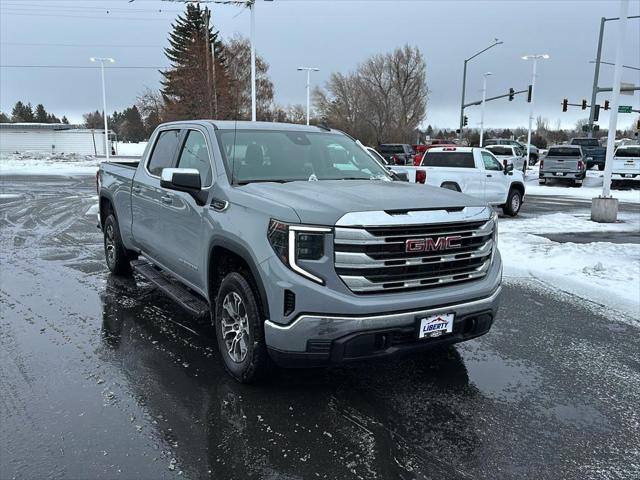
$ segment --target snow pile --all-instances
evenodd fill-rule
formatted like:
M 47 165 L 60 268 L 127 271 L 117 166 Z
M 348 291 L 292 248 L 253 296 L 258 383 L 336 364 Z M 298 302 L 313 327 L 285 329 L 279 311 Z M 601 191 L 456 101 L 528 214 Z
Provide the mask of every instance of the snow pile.
M 41 152 L 25 152 L 21 153 L 0 153 L 0 175 L 62 175 L 66 176 L 73 175 L 95 175 L 100 161 L 96 158 L 92 156 L 76 154 L 53 154 Z
M 539 235 L 544 233 L 609 231 L 614 232 L 640 232 L 640 216 L 636 214 L 620 214 L 622 222 L 612 225 L 592 223 L 587 215 L 569 215 L 562 212 L 533 218 L 505 219 L 500 220 L 499 246 L 504 264 L 504 272 L 506 276 L 532 277 L 542 281 L 555 289 L 567 292 L 629 314 L 633 318 L 638 319 L 640 315 L 640 245 L 631 243 L 616 244 L 607 242 L 579 243 L 558 243 Z
M 603 178 L 603 172 L 596 170 L 591 170 L 587 171 L 587 176 L 584 181 L 582 187 L 570 187 L 567 182 L 548 180 L 546 185 L 538 185 L 539 164 L 528 169 L 525 181 L 526 187 L 526 195 L 548 195 L 561 196 L 590 199 L 597 197 L 602 194 Z M 627 190 L 611 189 L 612 197 L 618 198 L 620 202 L 633 203 L 640 203 L 640 190 L 637 186 L 635 189 Z

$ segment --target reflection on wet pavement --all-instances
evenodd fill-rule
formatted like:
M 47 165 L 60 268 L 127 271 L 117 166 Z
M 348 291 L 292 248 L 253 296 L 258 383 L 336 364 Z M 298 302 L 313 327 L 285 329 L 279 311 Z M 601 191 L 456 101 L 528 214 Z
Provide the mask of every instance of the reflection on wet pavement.
M 32 185 L 15 181 L 11 190 L 29 199 L 1 204 L 0 345 L 0 478 L 342 478 L 385 479 L 638 478 L 640 469 L 638 404 L 640 400 L 639 329 L 528 284 L 506 283 L 502 313 L 490 334 L 475 341 L 421 355 L 331 369 L 274 371 L 270 380 L 251 386 L 239 385 L 227 376 L 218 360 L 213 329 L 191 318 L 140 278 L 115 278 L 106 272 L 94 216 L 85 214 L 95 202 L 90 179 L 42 179 L 35 194 Z

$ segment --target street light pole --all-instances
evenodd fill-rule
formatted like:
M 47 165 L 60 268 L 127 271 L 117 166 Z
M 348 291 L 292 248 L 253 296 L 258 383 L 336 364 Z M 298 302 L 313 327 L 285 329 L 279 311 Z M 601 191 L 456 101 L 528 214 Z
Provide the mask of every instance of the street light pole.
M 487 80 L 488 76 L 490 76 L 493 74 L 491 72 L 487 72 L 483 74 L 482 104 L 481 105 L 481 121 L 480 138 L 479 147 L 483 147 L 484 126 L 485 108 L 486 98 Z
M 306 125 L 309 125 L 310 121 L 310 75 L 311 71 L 319 71 L 319 68 L 313 67 L 298 67 L 297 70 L 300 71 L 307 71 L 306 90 Z
M 107 118 L 106 97 L 105 77 L 104 70 L 104 63 L 107 62 L 112 63 L 116 61 L 112 58 L 103 58 L 91 57 L 90 60 L 92 62 L 100 62 L 101 66 L 101 77 L 102 89 L 103 111 L 104 129 L 105 145 L 105 149 L 106 161 L 109 161 L 110 157 L 110 153 L 108 143 L 108 122 Z
M 494 43 L 470 57 L 464 60 L 463 73 L 462 87 L 461 104 L 460 110 L 459 129 L 459 140 L 461 141 L 463 137 L 463 129 L 464 109 L 466 86 L 466 81 L 467 65 L 469 61 L 481 54 L 497 45 L 504 44 L 496 38 L 494 39 Z
M 255 0 L 252 0 L 250 4 L 249 3 L 250 14 L 251 58 L 251 97 L 252 121 L 256 122 L 256 69 L 255 46 L 255 8 L 256 4 Z
M 534 107 L 535 83 L 537 75 L 537 63 L 538 59 L 548 59 L 550 55 L 544 54 L 538 54 L 534 55 L 528 55 L 521 57 L 524 60 L 533 60 L 532 78 L 531 85 L 531 91 L 530 106 L 528 127 L 527 146 L 527 161 L 526 166 L 531 165 L 530 157 L 531 147 L 531 142 L 532 126 Z

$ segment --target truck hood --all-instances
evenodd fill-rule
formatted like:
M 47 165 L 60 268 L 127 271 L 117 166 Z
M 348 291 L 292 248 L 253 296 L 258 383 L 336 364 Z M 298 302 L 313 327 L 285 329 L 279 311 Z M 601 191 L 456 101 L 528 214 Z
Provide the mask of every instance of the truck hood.
M 329 181 L 299 181 L 284 183 L 253 183 L 242 187 L 245 192 L 274 201 L 294 209 L 302 223 L 320 225 L 334 225 L 345 213 L 364 211 L 439 209 L 455 207 L 478 206 L 486 205 L 484 201 L 453 191 L 425 185 L 412 184 L 407 182 L 333 180 Z

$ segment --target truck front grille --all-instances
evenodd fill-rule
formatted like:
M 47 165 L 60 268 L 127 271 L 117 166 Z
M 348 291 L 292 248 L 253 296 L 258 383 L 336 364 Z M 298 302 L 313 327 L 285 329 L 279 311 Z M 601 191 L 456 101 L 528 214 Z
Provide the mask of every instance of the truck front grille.
M 484 277 L 489 269 L 494 246 L 494 227 L 493 220 L 484 221 L 384 227 L 336 227 L 334 241 L 335 263 L 336 272 L 351 291 L 358 294 L 365 294 L 434 288 L 448 284 L 470 281 Z M 451 240 L 452 244 L 447 244 L 447 238 Z M 418 251 L 412 251 L 417 246 Z

